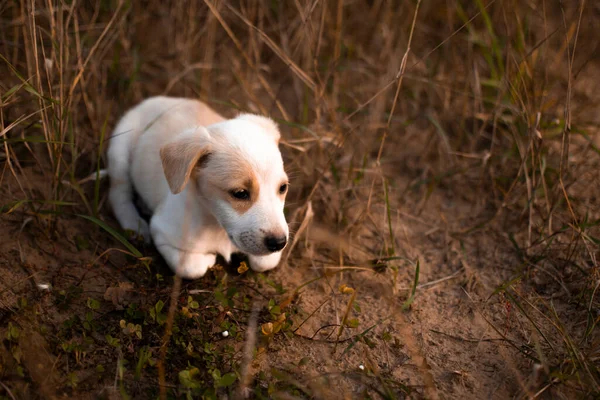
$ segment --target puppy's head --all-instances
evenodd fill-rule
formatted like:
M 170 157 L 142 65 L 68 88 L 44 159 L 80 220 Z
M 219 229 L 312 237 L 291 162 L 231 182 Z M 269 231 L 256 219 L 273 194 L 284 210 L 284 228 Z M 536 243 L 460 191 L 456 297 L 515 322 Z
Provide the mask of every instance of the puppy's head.
M 268 118 L 250 114 L 242 114 L 236 118 L 212 125 L 206 128 L 200 127 L 183 133 L 161 148 L 161 157 L 166 178 L 173 193 L 178 194 L 191 181 L 197 186 L 200 199 L 211 211 L 237 248 L 246 253 L 258 256 L 281 251 L 287 243 L 289 232 L 283 211 L 288 185 L 288 180 L 278 146 L 280 135 L 276 124 Z

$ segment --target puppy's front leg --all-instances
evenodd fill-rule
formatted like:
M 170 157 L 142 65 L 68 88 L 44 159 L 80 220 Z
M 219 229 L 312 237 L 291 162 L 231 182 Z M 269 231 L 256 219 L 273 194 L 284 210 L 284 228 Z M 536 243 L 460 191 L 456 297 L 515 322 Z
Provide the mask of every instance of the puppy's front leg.
M 185 252 L 166 244 L 161 245 L 157 245 L 157 248 L 173 272 L 182 278 L 187 279 L 196 279 L 202 277 L 210 267 L 214 266 L 216 262 L 216 255 L 212 254 Z
M 279 264 L 282 254 L 281 250 L 280 252 L 273 253 L 266 256 L 255 256 L 249 255 L 250 266 L 253 270 L 258 272 L 262 272 L 273 269 Z
M 182 278 L 189 279 L 194 279 L 202 277 L 210 267 L 214 266 L 216 262 L 216 254 L 199 251 L 185 251 L 186 245 L 189 249 L 193 250 L 194 241 L 187 241 L 182 240 L 181 233 L 177 227 L 183 224 L 179 219 L 183 216 L 173 212 L 167 206 L 169 205 L 164 205 L 157 209 L 150 222 L 151 235 L 155 245 L 173 272 Z M 179 245 L 184 248 L 174 247 Z

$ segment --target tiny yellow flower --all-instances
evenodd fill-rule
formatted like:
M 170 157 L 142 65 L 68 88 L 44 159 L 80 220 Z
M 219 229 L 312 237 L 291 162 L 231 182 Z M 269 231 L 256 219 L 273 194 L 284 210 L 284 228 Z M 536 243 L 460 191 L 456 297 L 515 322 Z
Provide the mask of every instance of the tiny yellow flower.
M 273 323 L 269 322 L 262 325 L 261 328 L 262 333 L 266 336 L 270 336 L 273 335 L 274 331 Z
M 350 294 L 354 293 L 354 289 L 353 288 L 346 285 L 347 284 L 342 284 L 339 288 L 340 292 L 343 294 Z
M 192 318 L 192 315 L 187 307 L 183 306 L 185 307 L 182 307 L 181 312 L 184 316 L 188 318 Z
M 249 269 L 246 262 L 245 261 L 241 261 L 239 267 L 237 269 L 238 273 L 241 274 L 245 273 Z

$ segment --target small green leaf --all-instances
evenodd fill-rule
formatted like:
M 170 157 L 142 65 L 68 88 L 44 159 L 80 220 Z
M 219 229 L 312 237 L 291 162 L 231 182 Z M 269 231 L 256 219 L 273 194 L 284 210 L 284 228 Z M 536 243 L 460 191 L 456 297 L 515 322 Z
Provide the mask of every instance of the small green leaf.
M 281 311 L 279 306 L 277 305 L 275 306 L 274 306 L 270 309 L 270 313 L 273 315 L 277 316 L 277 315 L 281 314 Z
M 214 294 L 217 301 L 219 301 L 222 305 L 226 307 L 230 305 L 229 303 L 229 299 L 220 291 L 219 290 L 215 290 Z
M 150 309 L 150 315 L 153 320 L 160 325 L 162 325 L 166 320 L 167 319 L 167 315 L 161 312 L 164 307 L 164 303 L 161 299 L 155 305 L 154 307 Z
M 346 321 L 346 326 L 350 328 L 355 328 L 359 326 L 359 322 L 358 319 L 350 319 Z
M 303 366 L 308 364 L 310 360 L 308 357 L 303 357 L 298 363 L 297 365 L 299 366 Z
M 228 373 L 224 375 L 218 380 L 217 385 L 219 387 L 226 387 L 230 386 L 236 381 L 237 377 L 235 373 Z
M 159 313 L 161 312 L 164 306 L 164 302 L 161 300 L 160 300 L 156 303 L 155 308 L 156 312 Z
M 182 385 L 187 388 L 192 389 L 201 389 L 201 383 L 195 379 L 198 374 L 199 376 L 199 371 L 197 367 L 192 367 L 192 368 L 185 370 L 179 372 L 179 380 Z
M 191 296 L 188 296 L 188 308 L 195 309 L 199 308 L 199 304 L 196 300 L 195 302 Z
M 10 322 L 8 324 L 8 330 L 6 336 L 6 338 L 10 341 L 16 341 L 19 337 L 20 332 L 18 328 Z
M 105 337 L 107 341 L 108 344 L 116 348 L 120 347 L 119 346 L 119 339 L 115 338 L 114 338 L 110 335 L 106 335 Z
M 98 310 L 100 307 L 100 302 L 97 300 L 92 298 L 88 298 L 87 303 L 87 307 L 93 310 Z

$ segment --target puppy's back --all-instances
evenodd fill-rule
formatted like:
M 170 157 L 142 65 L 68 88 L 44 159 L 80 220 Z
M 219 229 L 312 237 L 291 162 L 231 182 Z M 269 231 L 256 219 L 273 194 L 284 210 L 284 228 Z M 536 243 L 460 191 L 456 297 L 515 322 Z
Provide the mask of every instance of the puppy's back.
M 108 151 L 109 165 L 109 174 L 112 180 L 127 181 L 130 186 L 132 185 L 150 209 L 155 210 L 169 190 L 162 168 L 159 151 L 163 144 L 179 133 L 189 128 L 200 125 L 207 126 L 224 120 L 224 118 L 208 106 L 200 101 L 191 99 L 161 96 L 156 96 L 142 102 L 127 112 L 117 125 L 111 138 Z

